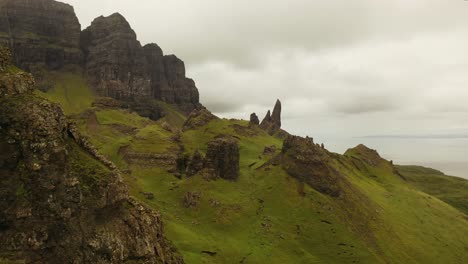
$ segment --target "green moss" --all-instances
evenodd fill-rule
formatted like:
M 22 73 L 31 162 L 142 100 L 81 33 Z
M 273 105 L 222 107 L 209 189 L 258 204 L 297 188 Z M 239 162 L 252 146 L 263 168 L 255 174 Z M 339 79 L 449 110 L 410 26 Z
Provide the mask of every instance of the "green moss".
M 68 146 L 69 158 L 69 162 L 68 164 L 70 172 L 70 177 L 75 177 L 79 180 L 84 191 L 91 193 L 95 193 L 99 191 L 98 185 L 103 181 L 107 181 L 109 179 L 110 173 L 109 169 L 103 164 L 87 153 L 73 141 L 70 141 Z

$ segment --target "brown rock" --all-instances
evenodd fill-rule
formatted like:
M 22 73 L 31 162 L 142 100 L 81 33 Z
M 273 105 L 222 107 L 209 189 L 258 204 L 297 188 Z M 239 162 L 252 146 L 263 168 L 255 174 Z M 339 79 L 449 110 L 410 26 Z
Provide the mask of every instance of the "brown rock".
M 185 131 L 198 128 L 203 126 L 214 120 L 218 119 L 218 118 L 205 108 L 201 106 L 201 108 L 196 109 L 191 112 L 183 126 L 183 130 Z
M 69 64 L 74 64 L 78 65 L 82 64 L 82 53 L 79 46 L 79 42 L 81 27 L 74 11 L 73 7 L 67 4 L 51 0 L 2 0 L 0 6 L 0 43 L 11 47 L 15 64 L 21 68 L 29 71 L 36 75 L 43 70 L 54 70 L 59 69 Z
M 197 192 L 188 192 L 184 195 L 183 202 L 183 206 L 187 208 L 196 207 L 201 197 L 201 193 Z
M 263 154 L 273 154 L 275 153 L 277 149 L 275 145 L 271 145 L 273 146 L 268 146 L 264 148 Z
M 155 44 L 149 44 L 142 47 L 130 25 L 122 15 L 116 13 L 108 17 L 97 17 L 89 27 L 81 33 L 81 45 L 86 57 L 86 71 L 93 86 L 99 95 L 112 97 L 121 100 L 137 102 L 146 106 L 148 112 L 149 102 L 143 102 L 148 98 L 161 100 L 171 104 L 176 104 L 184 111 L 188 113 L 200 105 L 198 91 L 193 80 L 186 78 L 184 62 L 173 55 L 164 56 L 160 47 Z
M 128 190 L 114 164 L 98 153 L 96 149 L 77 132 L 67 119 L 59 106 L 30 93 L 24 92 L 3 98 L 0 117 L 0 253 L 3 261 L 10 262 L 9 256 L 14 256 L 14 260 L 21 259 L 26 263 L 124 263 L 136 260 L 143 263 L 163 263 L 182 264 L 183 260 L 164 236 L 163 226 L 161 216 L 129 197 Z
M 193 155 L 187 167 L 186 172 L 187 176 L 190 177 L 197 174 L 199 172 L 203 169 L 204 161 L 204 159 L 201 153 L 197 150 L 196 150 Z
M 258 116 L 257 117 L 256 113 L 252 113 L 250 116 L 250 124 L 253 125 L 259 125 L 260 123 Z
M 239 149 L 237 142 L 235 139 L 229 136 L 220 136 L 208 143 L 208 147 L 204 166 L 212 178 L 221 178 L 229 180 L 236 180 L 239 175 L 239 162 L 240 158 Z
M 281 103 L 278 99 L 274 107 L 274 109 L 272 114 L 268 111 L 265 117 L 260 124 L 260 127 L 264 130 L 269 134 L 272 135 L 280 131 L 281 127 Z

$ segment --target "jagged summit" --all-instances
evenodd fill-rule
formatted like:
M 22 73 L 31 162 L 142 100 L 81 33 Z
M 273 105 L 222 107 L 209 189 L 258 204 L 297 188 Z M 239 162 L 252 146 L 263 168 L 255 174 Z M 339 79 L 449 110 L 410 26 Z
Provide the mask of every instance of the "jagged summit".
M 59 105 L 46 100 L 34 94 L 34 82 L 32 76 L 17 69 L 10 72 L 9 52 L 0 47 L 0 248 L 0 263 L 135 263 L 164 263 L 181 264 L 185 262 L 171 244 L 165 239 L 161 216 L 130 197 L 127 187 L 123 181 L 121 174 L 114 164 L 98 152 L 78 131 L 75 125 L 66 118 Z
M 22 68 L 33 73 L 36 78 L 41 89 L 45 91 L 51 88 L 51 80 L 47 80 L 47 71 L 66 70 L 68 65 L 78 66 L 84 70 L 88 82 L 98 96 L 109 97 L 125 102 L 126 105 L 144 116 L 157 119 L 166 114 L 151 101 L 157 100 L 176 105 L 186 114 L 199 107 L 199 93 L 194 81 L 186 77 L 184 62 L 174 55 L 164 56 L 160 47 L 155 44 L 148 44 L 143 47 L 137 39 L 137 35 L 123 15 L 119 13 L 98 17 L 92 21 L 91 25 L 81 32 L 81 26 L 73 9 L 70 5 L 50 0 L 29 1 L 25 0 L 4 0 L 0 6 L 0 44 L 11 47 L 15 63 Z
M 280 131 L 281 127 L 281 103 L 279 99 L 278 99 L 275 104 L 274 108 L 273 109 L 273 113 L 271 113 L 269 109 L 265 117 L 260 124 L 260 127 L 266 131 L 271 135 L 275 134 L 276 132 Z

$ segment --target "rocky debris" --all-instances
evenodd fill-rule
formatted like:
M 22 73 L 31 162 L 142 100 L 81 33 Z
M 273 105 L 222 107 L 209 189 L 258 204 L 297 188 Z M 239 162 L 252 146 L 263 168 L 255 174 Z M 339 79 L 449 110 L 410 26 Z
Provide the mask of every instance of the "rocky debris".
M 253 125 L 259 125 L 260 123 L 258 116 L 257 117 L 256 113 L 252 113 L 250 116 L 250 123 L 248 124 Z
M 239 162 L 240 158 L 239 149 L 237 141 L 233 138 L 229 136 L 219 136 L 208 143 L 207 153 L 206 155 L 204 167 L 209 178 L 222 178 L 228 180 L 236 180 L 239 175 Z
M 19 94 L 30 92 L 34 89 L 35 82 L 31 74 L 26 73 L 22 72 L 16 73 L 2 73 L 0 76 L 0 99 L 3 98 Z
M 25 93 L 31 93 L 34 89 L 35 81 L 31 74 L 27 73 L 17 70 L 14 71 L 8 70 L 13 67 L 11 63 L 11 54 L 8 48 L 0 46 L 0 99 L 8 97 Z
M 277 148 L 275 147 L 277 146 L 273 145 L 271 146 L 266 146 L 264 149 L 263 154 L 267 155 L 276 153 Z
M 0 253 L 2 260 L 9 262 L 8 256 L 23 260 L 27 263 L 124 263 L 136 260 L 141 263 L 165 263 L 180 264 L 185 262 L 165 238 L 161 216 L 142 205 L 129 197 L 127 187 L 113 164 L 102 159 L 92 146 L 74 130 L 58 105 L 36 96 L 28 90 L 21 93 L 1 98 L 0 128 Z
M 281 164 L 283 168 L 290 175 L 307 184 L 318 191 L 325 194 L 335 197 L 339 196 L 341 192 L 339 184 L 343 177 L 330 165 L 331 159 L 327 151 L 316 145 L 311 138 L 304 138 L 296 136 L 289 136 L 284 140 L 281 156 Z
M 148 98 L 157 99 L 172 104 L 176 104 L 184 111 L 188 113 L 200 105 L 198 90 L 195 85 L 194 81 L 185 76 L 185 63 L 172 54 L 164 56 L 160 47 L 155 44 L 149 44 L 142 47 L 130 25 L 122 15 L 116 13 L 107 17 L 102 16 L 95 19 L 89 27 L 81 33 L 81 46 L 85 55 L 86 71 L 92 85 L 99 95 L 111 97 L 115 99 L 140 103 L 142 99 Z
M 201 193 L 197 192 L 188 192 L 184 195 L 183 202 L 183 206 L 187 208 L 192 208 L 197 206 L 199 201 L 201 197 Z
M 203 169 L 204 163 L 204 159 L 201 153 L 197 150 L 196 150 L 190 160 L 186 169 L 186 175 L 189 177 L 195 175 Z
M 281 104 L 280 100 L 277 100 L 273 110 L 273 113 L 270 112 L 270 109 L 267 113 L 265 117 L 260 124 L 260 127 L 268 133 L 268 134 L 273 135 L 281 130 Z
M 0 7 L 0 44 L 6 45 L 12 49 L 15 64 L 21 68 L 33 73 L 36 78 L 41 77 L 42 70 L 57 70 L 69 64 L 81 65 L 83 56 L 79 46 L 79 42 L 81 27 L 79 22 L 74 12 L 73 7 L 67 4 L 51 0 L 2 0 Z
M 188 117 L 188 118 L 183 125 L 183 130 L 185 131 L 195 129 L 203 126 L 207 124 L 213 120 L 215 120 L 220 119 L 214 115 L 204 107 L 200 107 L 200 108 L 193 110 Z

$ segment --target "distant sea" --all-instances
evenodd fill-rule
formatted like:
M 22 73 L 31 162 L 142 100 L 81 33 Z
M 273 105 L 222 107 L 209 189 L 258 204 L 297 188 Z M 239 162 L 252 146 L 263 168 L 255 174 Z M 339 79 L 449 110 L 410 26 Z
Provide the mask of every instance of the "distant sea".
M 382 157 L 389 160 L 393 160 L 395 164 L 406 165 L 419 165 L 436 169 L 441 171 L 448 175 L 462 177 L 468 179 L 468 138 L 458 137 L 460 138 L 437 138 L 397 137 L 376 136 L 372 137 L 338 138 L 317 138 L 316 142 L 325 142 L 326 147 L 331 151 L 343 154 L 347 149 L 362 143 L 369 147 L 377 150 Z

